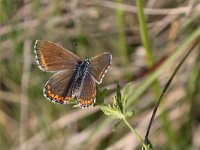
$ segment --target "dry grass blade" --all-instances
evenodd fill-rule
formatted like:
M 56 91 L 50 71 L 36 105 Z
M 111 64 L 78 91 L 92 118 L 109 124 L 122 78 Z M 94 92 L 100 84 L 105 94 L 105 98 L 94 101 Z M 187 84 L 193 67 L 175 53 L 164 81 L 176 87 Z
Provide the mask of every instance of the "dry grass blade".
M 20 150 L 25 150 L 27 149 L 26 145 L 23 145 L 27 137 L 27 131 L 28 125 L 27 127 L 28 117 L 28 95 L 27 93 L 29 85 L 30 76 L 31 62 L 32 64 L 31 53 L 31 42 L 29 38 L 28 37 L 24 40 L 23 51 L 23 58 L 24 62 L 23 67 L 23 71 L 21 81 L 21 90 L 20 113 Z M 24 14 L 28 14 L 31 10 L 31 8 L 24 10 Z M 24 20 L 28 20 L 29 18 L 28 16 L 24 18 Z
M 32 137 L 23 144 L 25 145 L 29 145 L 30 150 L 31 149 L 34 148 L 36 143 L 40 143 L 41 141 L 45 140 L 45 139 L 47 135 L 46 133 L 49 133 L 51 131 L 59 130 L 70 124 L 72 124 L 72 123 L 77 121 L 78 120 L 87 116 L 99 110 L 99 108 L 97 107 L 93 108 L 92 108 L 82 111 L 84 110 L 80 110 L 72 112 L 66 115 L 65 115 L 57 120 L 51 124 L 50 124 L 48 128 L 44 129 L 42 129 Z
M 144 8 L 144 13 L 147 15 L 173 15 L 188 14 L 192 8 L 187 6 L 187 7 L 172 8 L 168 9 L 164 9 L 150 8 Z M 100 3 L 100 5 L 113 9 L 120 9 L 124 11 L 135 13 L 137 13 L 137 7 L 124 4 L 121 4 L 110 1 L 104 1 Z
M 21 98 L 20 104 L 21 102 L 20 117 L 20 140 L 21 150 L 25 150 L 26 149 L 26 145 L 22 146 L 25 140 L 26 140 L 27 135 L 26 131 L 27 132 L 28 113 L 28 97 L 27 93 L 29 81 L 30 80 L 30 76 L 31 58 L 31 47 L 30 39 L 29 41 L 28 39 L 24 41 L 24 61 L 23 72 L 21 82 Z

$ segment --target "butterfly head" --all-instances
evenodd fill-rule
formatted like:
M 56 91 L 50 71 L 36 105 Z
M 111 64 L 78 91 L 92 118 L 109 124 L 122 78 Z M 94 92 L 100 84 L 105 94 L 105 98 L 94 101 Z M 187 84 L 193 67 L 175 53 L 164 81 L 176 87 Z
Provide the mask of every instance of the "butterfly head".
M 85 60 L 88 64 L 90 60 L 87 56 Z

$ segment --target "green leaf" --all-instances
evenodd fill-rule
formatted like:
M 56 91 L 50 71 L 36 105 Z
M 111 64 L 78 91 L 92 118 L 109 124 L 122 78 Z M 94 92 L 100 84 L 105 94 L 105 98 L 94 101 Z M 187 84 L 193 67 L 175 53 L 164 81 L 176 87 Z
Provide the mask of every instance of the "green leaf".
M 116 98 L 115 96 L 114 102 L 117 107 L 121 112 L 122 114 L 123 112 L 123 107 L 121 94 L 120 87 L 118 83 L 116 93 Z
M 123 120 L 120 120 L 118 121 L 114 124 L 112 132 L 113 131 L 114 133 L 119 126 L 122 121 Z
M 101 109 L 104 113 L 106 115 L 116 119 L 123 119 L 125 116 L 117 109 L 112 108 L 110 105 L 104 105 L 100 107 L 102 108 Z
M 79 108 L 81 107 L 77 104 L 72 106 L 74 107 L 72 108 Z
M 98 86 L 96 86 L 96 100 L 95 107 L 96 105 L 100 105 L 104 104 L 104 100 L 107 94 L 107 89 L 104 89 L 102 92 L 100 91 Z
M 116 98 L 118 97 L 114 96 L 113 98 L 113 102 L 112 107 L 115 109 L 119 109 L 118 106 Z
M 77 104 L 77 100 L 75 99 L 71 99 L 68 103 L 68 104 L 75 105 Z
M 127 98 L 129 94 L 132 87 L 132 82 L 130 82 L 126 84 L 123 89 L 122 94 L 123 92 L 123 97 L 126 98 Z
M 122 92 L 123 96 L 123 111 L 125 114 L 125 111 L 127 104 L 128 97 L 130 92 L 132 88 L 132 83 L 131 82 L 127 84 L 126 83 L 125 87 L 124 87 Z
M 153 146 L 148 138 L 145 138 L 145 144 L 147 145 L 148 149 L 149 150 L 153 150 Z
M 134 116 L 136 112 L 135 110 L 129 110 L 131 111 L 127 111 L 125 114 L 125 115 L 127 118 L 130 117 Z

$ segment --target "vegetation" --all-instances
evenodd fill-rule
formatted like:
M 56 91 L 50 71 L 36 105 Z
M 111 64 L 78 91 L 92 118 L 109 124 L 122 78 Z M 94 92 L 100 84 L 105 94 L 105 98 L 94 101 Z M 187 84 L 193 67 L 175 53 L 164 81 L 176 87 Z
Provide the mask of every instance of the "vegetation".
M 73 149 L 77 150 L 92 149 L 98 150 L 105 149 L 113 150 L 118 149 L 130 150 L 137 149 L 187 150 L 200 149 L 200 123 L 199 119 L 200 113 L 199 109 L 200 105 L 200 30 L 200 0 L 143 0 L 129 1 L 117 0 L 113 1 L 101 0 L 88 1 L 70 0 L 65 1 L 55 0 L 48 1 L 44 0 L 0 0 L 0 149 L 6 149 Z M 52 74 L 42 72 L 35 63 L 34 43 L 37 39 L 42 40 L 48 40 L 59 44 L 76 54 L 82 59 L 88 58 L 109 50 L 113 56 L 112 64 L 101 84 L 97 86 L 97 101 L 94 107 L 83 110 L 73 106 L 74 102 L 67 105 L 56 105 L 46 100 L 42 93 L 45 83 Z

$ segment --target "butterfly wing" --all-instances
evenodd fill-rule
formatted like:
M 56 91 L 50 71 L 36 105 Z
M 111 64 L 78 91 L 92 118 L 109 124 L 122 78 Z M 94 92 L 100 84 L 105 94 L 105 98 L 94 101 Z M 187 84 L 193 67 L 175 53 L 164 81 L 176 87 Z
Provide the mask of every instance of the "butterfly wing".
M 62 70 L 64 71 L 60 71 L 52 76 L 47 82 L 45 85 L 44 90 L 44 96 L 48 98 L 50 101 L 62 104 L 68 103 L 67 102 L 72 99 L 72 90 L 73 76 L 73 72 L 70 70 Z
M 90 71 L 93 76 L 95 79 L 97 83 L 101 83 L 102 79 L 104 76 L 107 70 L 111 63 L 112 57 L 113 56 L 109 53 L 107 52 L 105 53 L 104 53 L 95 57 L 93 57 L 90 61 Z
M 91 106 L 95 103 L 96 99 L 96 86 L 95 81 L 91 74 L 87 73 L 86 77 L 85 75 L 85 80 L 84 80 L 81 92 L 79 97 L 78 98 L 78 102 L 81 108 L 83 109 Z
M 35 44 L 34 48 L 36 55 L 36 61 L 38 64 L 40 69 L 44 71 L 57 71 L 61 70 L 70 69 L 74 68 L 79 61 L 80 61 L 78 57 L 79 56 L 77 56 L 71 52 L 56 44 L 48 41 L 41 41 L 37 40 Z

